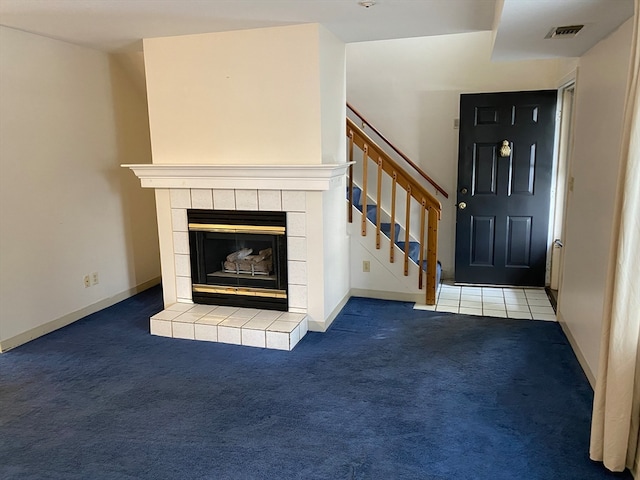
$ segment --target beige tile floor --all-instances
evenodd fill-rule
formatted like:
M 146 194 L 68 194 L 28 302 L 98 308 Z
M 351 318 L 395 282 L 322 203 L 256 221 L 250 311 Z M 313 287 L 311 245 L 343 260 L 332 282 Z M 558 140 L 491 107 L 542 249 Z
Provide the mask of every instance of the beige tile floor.
M 556 321 L 556 315 L 544 289 L 522 288 L 483 287 L 473 286 L 458 286 L 444 283 L 439 286 L 437 294 L 437 302 L 435 306 L 429 306 L 417 304 L 413 308 L 424 310 L 496 317 L 520 319 L 530 319 L 552 321 Z

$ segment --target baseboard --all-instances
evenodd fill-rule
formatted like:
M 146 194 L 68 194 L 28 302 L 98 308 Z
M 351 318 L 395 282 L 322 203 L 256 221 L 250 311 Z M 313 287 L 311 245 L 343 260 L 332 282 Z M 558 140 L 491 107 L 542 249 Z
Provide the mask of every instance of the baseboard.
M 393 292 L 363 289 L 362 289 L 350 289 L 350 296 L 356 296 L 375 299 L 399 301 L 424 303 L 425 299 L 425 292 L 419 293 Z
M 59 318 L 38 326 L 8 339 L 0 341 L 0 353 L 4 353 L 12 349 L 44 335 L 66 326 L 91 314 L 113 305 L 134 295 L 161 283 L 161 277 L 155 277 L 155 278 L 110 297 Z
M 577 359 L 583 370 L 593 390 L 595 390 L 596 378 L 594 374 L 588 364 L 585 357 L 580 349 L 567 324 L 564 320 L 561 313 L 557 311 L 557 319 L 575 354 Z

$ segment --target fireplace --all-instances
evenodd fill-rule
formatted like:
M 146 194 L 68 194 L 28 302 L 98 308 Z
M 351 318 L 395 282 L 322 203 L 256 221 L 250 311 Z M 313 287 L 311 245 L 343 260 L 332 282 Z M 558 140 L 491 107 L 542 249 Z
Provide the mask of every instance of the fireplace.
M 287 272 L 286 212 L 273 211 L 251 211 L 187 209 L 192 287 L 192 298 L 195 303 L 288 311 Z

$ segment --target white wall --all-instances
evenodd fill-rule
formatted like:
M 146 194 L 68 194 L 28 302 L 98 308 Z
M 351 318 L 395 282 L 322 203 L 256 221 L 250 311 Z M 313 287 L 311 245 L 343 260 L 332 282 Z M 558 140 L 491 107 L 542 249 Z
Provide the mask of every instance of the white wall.
M 144 39 L 144 49 L 153 158 L 153 163 L 194 164 L 314 164 L 322 162 L 319 38 L 319 24 L 304 25 L 149 39 Z
M 127 82 L 106 54 L 0 26 L 0 339 L 2 349 L 9 348 L 76 319 L 130 293 L 137 286 L 153 280 L 159 275 L 152 194 L 141 189 L 131 173 L 120 168 L 120 164 L 135 158 L 137 162 L 149 162 L 148 130 L 145 126 L 144 101 L 129 92 Z M 99 284 L 85 289 L 83 275 L 99 272 Z
M 580 58 L 575 99 L 574 147 L 569 175 L 574 177 L 574 190 L 569 192 L 565 229 L 564 259 L 557 318 L 564 324 L 586 364 L 586 369 L 592 380 L 597 375 L 604 299 L 611 242 L 612 215 L 614 210 L 622 135 L 623 114 L 633 22 L 629 20 L 610 36 L 599 43 Z
M 457 174 L 458 130 L 454 129 L 454 121 L 459 115 L 459 94 L 464 93 L 549 89 L 556 88 L 563 61 L 557 60 L 491 63 L 492 32 L 476 32 L 463 34 L 347 44 L 347 98 L 371 123 L 424 170 L 449 193 L 449 199 L 437 195 L 443 206 L 443 213 L 439 231 L 439 256 L 446 276 L 453 276 L 455 237 L 455 209 Z

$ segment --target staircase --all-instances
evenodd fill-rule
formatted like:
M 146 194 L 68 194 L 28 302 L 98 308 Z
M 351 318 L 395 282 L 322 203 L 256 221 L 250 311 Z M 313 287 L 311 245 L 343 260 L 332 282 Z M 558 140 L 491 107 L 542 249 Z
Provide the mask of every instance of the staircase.
M 408 277 L 410 264 L 420 266 L 418 276 L 418 289 L 425 290 L 426 305 L 434 305 L 436 301 L 436 291 L 441 275 L 441 266 L 437 259 L 437 242 L 438 224 L 441 214 L 441 203 L 402 166 L 388 154 L 357 125 L 347 117 L 348 154 L 350 165 L 348 173 L 347 195 L 349 223 L 360 220 L 360 234 L 365 237 L 368 232 L 374 231 L 376 250 L 381 248 L 381 235 L 389 239 L 389 262 L 394 263 L 399 255 L 404 263 L 404 275 Z M 412 223 L 417 217 L 419 228 L 414 227 Z

